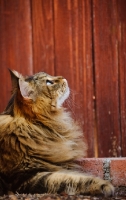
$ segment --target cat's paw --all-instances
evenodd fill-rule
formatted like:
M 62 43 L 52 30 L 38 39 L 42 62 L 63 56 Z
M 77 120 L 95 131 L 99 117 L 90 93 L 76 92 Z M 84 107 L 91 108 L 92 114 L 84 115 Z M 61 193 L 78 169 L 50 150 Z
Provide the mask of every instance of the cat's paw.
M 113 185 L 109 182 L 108 181 L 104 181 L 101 185 L 101 193 L 103 193 L 105 197 L 113 196 L 114 194 L 114 189 Z
M 106 197 L 113 196 L 114 194 L 114 188 L 112 184 L 108 181 L 95 177 L 95 178 L 90 179 L 86 182 L 85 186 L 87 186 L 87 185 L 89 186 L 84 188 L 84 193 L 88 193 L 94 196 L 95 195 L 104 195 Z

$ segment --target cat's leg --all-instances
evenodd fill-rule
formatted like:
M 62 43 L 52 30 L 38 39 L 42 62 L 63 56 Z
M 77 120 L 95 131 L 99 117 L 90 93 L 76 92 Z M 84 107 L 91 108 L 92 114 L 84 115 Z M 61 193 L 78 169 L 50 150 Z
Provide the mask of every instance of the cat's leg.
M 44 192 L 49 193 L 60 193 L 64 192 L 70 195 L 81 194 L 92 194 L 90 195 L 104 194 L 104 196 L 110 196 L 114 194 L 114 187 L 109 182 L 96 177 L 85 175 L 82 173 L 77 172 L 73 171 L 69 171 L 65 170 L 67 171 L 52 172 L 52 173 L 49 172 L 45 173 L 41 172 L 36 174 L 33 178 L 26 183 L 24 183 L 22 187 L 19 190 L 19 192 L 42 193 Z

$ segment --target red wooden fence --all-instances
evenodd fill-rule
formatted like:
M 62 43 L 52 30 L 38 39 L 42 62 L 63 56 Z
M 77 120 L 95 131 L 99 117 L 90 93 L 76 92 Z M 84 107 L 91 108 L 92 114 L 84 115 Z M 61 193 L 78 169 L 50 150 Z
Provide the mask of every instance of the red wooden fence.
M 92 157 L 97 156 L 101 157 L 126 156 L 126 105 L 125 101 L 126 97 L 126 83 L 125 79 L 126 71 L 126 0 L 23 0 L 0 0 L 0 78 L 1 82 L 0 87 L 0 112 L 4 109 L 10 96 L 11 87 L 8 68 L 17 70 L 23 74 L 31 74 L 40 71 L 44 71 L 53 75 L 62 75 L 68 80 L 71 90 L 71 97 L 67 105 L 72 111 L 74 117 L 79 120 L 83 128 L 87 141 L 89 147 L 88 152 L 88 157 Z

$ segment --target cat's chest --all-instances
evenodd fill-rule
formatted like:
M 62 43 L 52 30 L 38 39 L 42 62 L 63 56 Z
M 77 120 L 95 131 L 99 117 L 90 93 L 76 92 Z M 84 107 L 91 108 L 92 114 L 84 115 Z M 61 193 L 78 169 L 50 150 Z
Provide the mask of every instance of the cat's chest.
M 13 122 L 6 127 L 7 132 L 1 132 L 0 137 L 0 171 L 4 172 L 5 171 L 10 171 L 10 172 L 15 169 L 19 169 L 23 168 L 23 170 L 29 166 L 31 167 L 36 165 L 36 163 L 41 167 L 42 166 L 44 161 L 54 163 L 66 162 L 68 160 L 74 159 L 78 153 L 76 150 L 77 146 L 75 141 L 71 138 L 64 137 L 59 135 L 58 130 L 56 135 L 54 130 L 45 128 L 43 129 L 42 127 L 28 123 L 23 119 L 19 119 L 21 120 L 11 121 Z

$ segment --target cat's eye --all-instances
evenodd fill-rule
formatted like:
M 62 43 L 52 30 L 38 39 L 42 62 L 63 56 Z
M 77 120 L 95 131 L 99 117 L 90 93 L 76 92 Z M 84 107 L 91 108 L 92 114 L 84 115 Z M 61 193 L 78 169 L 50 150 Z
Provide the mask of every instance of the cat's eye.
M 46 84 L 48 85 L 52 85 L 54 82 L 50 80 L 46 80 Z

